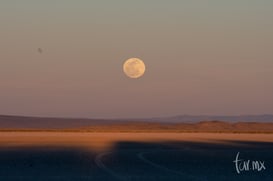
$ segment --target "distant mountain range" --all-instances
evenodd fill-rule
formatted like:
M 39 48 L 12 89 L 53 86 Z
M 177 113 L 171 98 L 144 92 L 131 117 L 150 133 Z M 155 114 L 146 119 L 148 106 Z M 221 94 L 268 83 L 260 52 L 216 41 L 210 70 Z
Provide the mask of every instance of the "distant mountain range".
M 262 115 L 248 115 L 230 116 L 226 116 L 208 115 L 181 115 L 172 117 L 158 118 L 150 119 L 155 121 L 166 122 L 179 123 L 183 122 L 190 123 L 194 123 L 202 121 L 209 121 L 214 120 L 230 122 L 273 122 L 273 115 L 269 114 L 266 114 Z
M 157 118 L 129 119 L 97 119 L 75 118 L 56 118 L 36 117 L 16 116 L 0 115 L 0 129 L 68 129 L 81 128 L 93 126 L 103 126 L 101 125 L 107 126 L 125 124 L 129 124 L 133 125 L 135 123 L 139 124 L 140 123 L 158 123 L 166 125 L 167 124 L 192 123 L 197 123 L 207 121 L 219 121 L 231 123 L 242 122 L 273 123 L 273 115 L 252 115 L 230 116 L 202 116 L 184 115 L 172 117 Z

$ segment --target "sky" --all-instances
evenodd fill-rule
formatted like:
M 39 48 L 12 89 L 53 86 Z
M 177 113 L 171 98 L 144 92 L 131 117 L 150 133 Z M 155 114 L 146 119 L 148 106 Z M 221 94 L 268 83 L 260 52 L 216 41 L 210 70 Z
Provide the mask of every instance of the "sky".
M 38 1 L 34 0 L 0 0 L 0 114 L 60 117 L 117 118 L 134 118 L 172 116 L 181 114 L 208 115 L 273 114 L 273 0 L 231 0 L 227 1 L 211 0 L 140 0 L 136 1 L 120 0 L 57 0 Z M 122 69 L 124 61 L 132 57 L 142 58 L 146 65 L 146 71 L 144 76 L 138 79 L 131 79 L 125 76 Z

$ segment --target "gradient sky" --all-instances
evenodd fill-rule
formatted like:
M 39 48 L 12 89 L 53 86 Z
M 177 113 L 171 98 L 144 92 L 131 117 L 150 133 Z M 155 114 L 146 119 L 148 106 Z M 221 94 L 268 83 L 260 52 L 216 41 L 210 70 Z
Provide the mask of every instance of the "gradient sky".
M 57 0 L 38 1 L 34 0 L 0 0 L 0 114 L 14 114 L 19 115 L 109 118 L 168 116 L 182 114 L 210 114 L 225 115 L 273 113 L 273 0 L 231 0 L 227 1 L 211 0 L 140 0 L 136 1 L 120 0 Z M 130 79 L 123 74 L 122 65 L 125 60 L 132 57 L 140 58 L 146 63 L 147 73 L 141 78 L 136 80 Z M 42 48 L 42 55 L 36 50 Z

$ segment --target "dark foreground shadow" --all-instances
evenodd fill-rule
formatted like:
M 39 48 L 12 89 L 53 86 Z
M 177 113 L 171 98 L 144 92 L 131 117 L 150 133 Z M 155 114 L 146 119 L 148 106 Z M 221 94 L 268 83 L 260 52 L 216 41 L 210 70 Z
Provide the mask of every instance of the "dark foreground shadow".
M 97 153 L 80 148 L 72 147 L 29 147 L 7 148 L 0 148 L 0 180 L 7 181 L 38 181 L 49 181 L 53 180 L 68 181 L 103 180 L 101 181 L 114 180 L 122 180 L 157 181 L 164 180 L 168 181 L 177 180 L 203 180 L 213 181 L 224 180 L 233 180 L 248 181 L 255 180 L 272 181 L 273 177 L 273 143 L 249 142 L 245 142 L 231 141 L 224 144 L 188 142 L 173 142 L 117 142 L 113 150 Z M 246 162 L 250 159 L 248 170 L 246 169 L 238 174 L 236 168 L 234 161 L 238 152 L 240 152 L 239 159 Z M 265 168 L 260 171 L 252 168 L 252 161 L 259 161 L 264 162 Z

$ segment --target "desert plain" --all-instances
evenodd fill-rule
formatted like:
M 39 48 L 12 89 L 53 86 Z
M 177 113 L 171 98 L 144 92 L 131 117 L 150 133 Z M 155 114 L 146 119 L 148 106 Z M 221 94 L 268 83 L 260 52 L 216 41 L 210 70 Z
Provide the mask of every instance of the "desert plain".
M 25 131 L 0 132 L 0 180 L 6 181 L 29 180 L 57 180 L 73 181 L 92 180 L 147 180 L 151 181 L 156 180 L 272 180 L 273 176 L 273 134 L 221 133 L 175 133 L 126 132 L 122 133 L 114 132 L 74 132 L 60 131 L 56 132 L 38 131 L 33 131 L 29 132 Z M 237 173 L 236 167 L 234 161 L 239 151 L 240 159 L 249 160 L 258 160 L 264 162 L 265 169 L 260 171 L 256 170 L 250 170 Z

